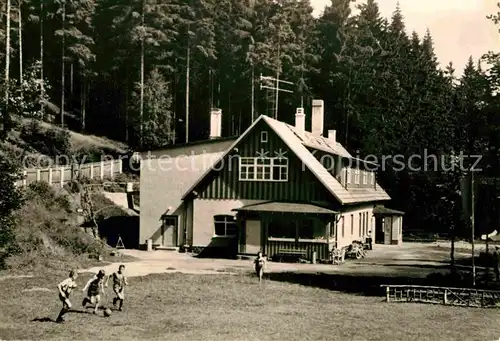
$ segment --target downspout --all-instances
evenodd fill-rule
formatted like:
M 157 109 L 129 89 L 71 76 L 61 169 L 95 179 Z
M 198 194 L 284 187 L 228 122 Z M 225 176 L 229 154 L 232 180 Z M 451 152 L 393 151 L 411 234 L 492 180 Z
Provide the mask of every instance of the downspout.
M 337 214 L 335 217 L 335 227 L 334 225 L 335 231 L 335 248 L 337 248 L 338 244 L 338 224 L 340 221 L 342 217 L 342 214 Z
M 188 205 L 186 201 L 183 202 L 184 207 L 183 222 L 183 240 L 182 244 L 183 246 L 187 246 L 187 219 L 188 209 Z

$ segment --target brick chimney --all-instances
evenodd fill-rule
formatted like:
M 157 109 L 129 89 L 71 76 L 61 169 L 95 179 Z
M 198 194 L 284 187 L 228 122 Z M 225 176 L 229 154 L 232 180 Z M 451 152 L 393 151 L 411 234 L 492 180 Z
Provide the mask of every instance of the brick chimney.
M 336 130 L 328 130 L 328 139 L 333 142 L 334 146 L 336 142 Z
M 302 134 L 304 133 L 305 129 L 305 119 L 304 108 L 298 108 L 296 109 L 295 120 L 295 126 L 297 133 Z
M 324 101 L 322 100 L 317 99 L 312 101 L 312 112 L 311 131 L 314 136 L 318 136 L 318 137 L 323 135 L 324 127 Z
M 218 108 L 212 108 L 210 114 L 210 139 L 214 139 L 222 137 L 221 136 L 221 132 L 222 114 L 222 110 Z

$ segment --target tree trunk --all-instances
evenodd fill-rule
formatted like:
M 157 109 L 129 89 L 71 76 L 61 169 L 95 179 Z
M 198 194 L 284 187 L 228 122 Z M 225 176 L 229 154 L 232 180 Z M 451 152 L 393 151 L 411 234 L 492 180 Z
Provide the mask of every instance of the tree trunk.
M 85 132 L 86 126 L 86 99 L 87 101 L 86 92 L 86 80 L 84 76 L 82 81 L 81 100 L 81 131 L 84 132 Z
M 61 47 L 62 54 L 61 63 L 62 61 L 61 72 L 61 104 L 60 108 L 61 122 L 61 127 L 64 128 L 64 113 L 65 91 L 65 25 L 66 9 L 65 0 L 63 0 L 62 3 L 62 29 L 63 33 L 62 38 L 62 49 Z
M 455 232 L 453 228 L 451 231 L 451 242 L 450 257 L 450 261 L 451 269 L 454 270 L 455 266 Z
M 9 107 L 9 86 L 10 54 L 10 18 L 11 14 L 10 13 L 11 1 L 7 0 L 6 11 L 6 40 L 5 63 L 5 67 L 4 84 L 5 88 L 4 99 L 4 106 L 3 129 L 3 138 L 5 138 L 8 132 L 10 124 Z
M 44 63 L 43 65 L 44 57 L 44 47 L 43 24 L 43 15 L 44 17 L 43 1 L 40 1 L 40 56 L 40 88 L 41 86 L 40 95 L 41 115 L 42 120 L 45 118 L 44 113 L 45 103 L 43 102 L 45 89 L 44 88 Z
M 171 126 L 172 132 L 172 138 L 171 140 L 172 144 L 176 144 L 176 126 L 177 128 L 176 108 L 177 80 L 175 75 L 172 71 L 171 75 L 172 85 L 170 88 L 172 100 L 172 128 Z
M 128 145 L 129 143 L 129 93 L 129 67 L 127 63 L 126 67 L 125 90 L 125 123 L 124 121 L 125 127 L 125 140 Z
M 255 119 L 255 77 L 255 68 L 253 64 L 252 67 L 252 71 L 251 78 L 252 76 L 251 87 L 251 123 L 253 123 Z
M 145 36 L 144 28 L 145 20 L 145 0 L 143 0 L 142 5 L 141 23 L 143 31 L 141 39 L 141 54 L 140 59 L 141 57 L 140 66 L 140 145 L 142 148 L 143 142 L 143 126 L 144 104 L 144 70 Z
M 190 51 L 189 40 L 186 54 L 187 52 L 187 57 L 186 64 L 187 62 L 186 73 L 186 93 L 185 104 L 186 108 L 185 129 L 185 142 L 188 143 L 189 141 L 189 96 L 190 74 Z
M 74 66 L 72 62 L 70 65 L 70 94 L 73 95 L 73 91 L 74 87 L 73 88 L 74 80 Z
M 18 43 L 19 47 L 19 79 L 21 85 L 23 82 L 23 57 L 22 36 L 22 0 L 18 0 L 18 29 L 19 39 Z M 21 96 L 22 94 L 22 86 L 21 89 Z

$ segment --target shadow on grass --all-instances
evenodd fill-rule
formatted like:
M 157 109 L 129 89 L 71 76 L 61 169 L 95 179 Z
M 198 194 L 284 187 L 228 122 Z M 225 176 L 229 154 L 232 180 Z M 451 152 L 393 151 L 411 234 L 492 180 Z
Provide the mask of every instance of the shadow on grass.
M 33 322 L 49 322 L 56 323 L 56 320 L 49 317 L 39 317 L 34 319 L 30 321 Z M 70 314 L 74 313 L 79 314 L 92 314 L 92 312 L 81 310 L 72 310 L 74 309 L 70 310 L 65 314 Z M 102 307 L 98 308 L 101 309 L 101 308 Z
M 388 267 L 402 267 L 409 268 L 407 267 L 425 269 L 446 270 L 449 269 L 449 264 L 444 263 L 442 264 L 410 264 L 412 265 L 406 264 L 399 264 L 395 263 L 397 264 L 383 264 L 383 266 Z
M 45 317 L 41 318 L 36 318 L 31 321 L 33 322 L 51 322 L 55 323 L 55 320 L 49 317 Z
M 282 273 L 275 273 L 265 274 L 266 278 L 273 281 L 292 283 L 318 288 L 368 296 L 381 296 L 385 295 L 385 289 L 380 287 L 382 284 L 395 285 L 425 285 L 425 278 L 396 277 L 361 275 L 333 274 L 317 273 L 302 273 L 284 272 Z
M 445 264 L 441 265 L 435 264 L 417 264 L 413 265 L 397 264 L 385 264 L 386 267 L 396 267 L 407 268 L 401 270 L 400 274 L 381 275 L 377 275 L 366 273 L 349 274 L 313 273 L 306 273 L 286 272 L 265 274 L 266 278 L 273 281 L 292 283 L 307 286 L 336 291 L 367 296 L 385 296 L 385 289 L 380 285 L 412 285 L 468 288 L 472 288 L 472 274 L 468 271 L 462 271 L 458 269 L 454 271 L 450 271 L 449 265 Z M 477 276 L 476 281 L 475 289 L 500 290 L 500 283 L 495 282 L 492 278 L 485 280 Z M 491 272 L 489 277 L 493 277 Z

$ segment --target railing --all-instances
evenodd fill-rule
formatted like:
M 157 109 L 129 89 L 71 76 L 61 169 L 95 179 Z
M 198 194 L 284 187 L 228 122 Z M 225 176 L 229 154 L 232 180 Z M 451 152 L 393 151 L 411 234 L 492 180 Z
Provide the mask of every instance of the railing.
M 411 302 L 437 304 L 471 307 L 494 308 L 500 308 L 500 291 L 475 289 L 469 288 L 437 287 L 433 286 L 404 285 L 382 285 L 386 290 L 386 298 L 387 302 Z
M 56 185 L 62 187 L 67 183 L 79 177 L 82 177 L 90 179 L 99 179 L 101 180 L 113 178 L 118 174 L 122 174 L 122 159 L 116 160 L 104 161 L 79 165 L 71 165 L 47 168 L 24 169 L 23 174 L 23 179 L 18 181 L 15 185 L 23 187 L 35 182 L 43 181 L 47 182 L 51 185 Z
M 322 240 L 300 240 L 296 243 L 295 239 L 287 238 L 275 238 L 269 237 L 266 244 L 266 252 L 269 259 L 273 258 L 274 255 L 280 253 L 279 251 L 284 249 L 288 249 L 299 250 L 305 252 L 307 260 L 312 260 L 314 251 L 316 253 L 318 260 L 325 260 L 325 261 L 330 259 L 329 244 L 326 239 Z

